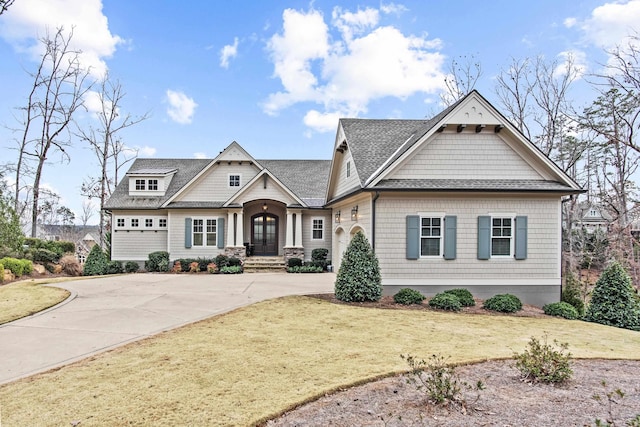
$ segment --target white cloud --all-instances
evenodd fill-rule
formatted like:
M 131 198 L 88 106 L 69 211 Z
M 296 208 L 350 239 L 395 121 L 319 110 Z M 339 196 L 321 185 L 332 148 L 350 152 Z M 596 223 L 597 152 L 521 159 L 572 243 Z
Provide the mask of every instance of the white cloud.
M 381 3 L 380 9 L 383 13 L 388 14 L 394 14 L 399 15 L 409 10 L 408 8 L 401 4 L 389 3 L 385 4 Z
M 47 32 L 52 36 L 61 25 L 67 31 L 74 30 L 70 45 L 71 49 L 83 51 L 80 55 L 80 61 L 83 67 L 91 69 L 92 75 L 98 78 L 103 77 L 107 70 L 106 60 L 114 54 L 118 45 L 125 42 L 122 38 L 110 32 L 107 18 L 102 12 L 102 0 L 21 0 L 14 3 L 7 13 L 3 14 L 0 24 L 0 36 L 12 45 L 16 50 L 27 52 L 35 59 L 43 53 L 43 45 L 38 42 L 39 38 L 46 36 Z
M 206 154 L 202 152 L 197 152 L 193 154 L 193 157 L 196 159 L 206 159 L 208 158 Z
M 640 30 L 640 25 L 637 18 L 640 17 L 640 0 L 631 0 L 625 3 L 615 2 L 605 4 L 594 9 L 589 18 L 582 22 L 581 27 L 589 41 L 595 45 L 602 48 L 612 48 L 619 44 L 623 43 L 624 39 L 635 32 Z
M 568 17 L 563 21 L 563 25 L 567 28 L 571 28 L 575 26 L 577 23 L 577 19 L 574 17 Z
M 444 56 L 439 52 L 442 42 L 437 39 L 428 39 L 426 35 L 417 36 L 404 34 L 393 26 L 379 26 L 379 11 L 369 8 L 355 12 L 334 8 L 330 28 L 325 21 L 321 12 L 312 9 L 306 12 L 288 9 L 283 12 L 283 30 L 270 38 L 267 47 L 274 65 L 274 76 L 280 79 L 284 90 L 269 95 L 262 107 L 267 114 L 274 114 L 296 103 L 310 102 L 324 106 L 324 111 L 310 109 L 304 119 L 305 124 L 317 131 L 334 131 L 337 124 L 336 119 L 330 127 L 326 121 L 339 116 L 356 116 L 367 111 L 368 105 L 372 100 L 389 96 L 403 99 L 418 93 L 430 95 L 440 92 L 444 87 Z
M 138 155 L 142 156 L 143 157 L 153 157 L 156 153 L 157 149 L 152 147 L 146 146 L 142 146 L 144 147 L 137 147 Z
M 96 91 L 90 90 L 85 93 L 83 98 L 85 109 L 86 107 L 88 111 L 93 117 L 97 117 L 101 114 L 105 114 L 110 115 L 110 111 L 112 107 L 112 102 L 107 100 L 104 106 L 104 112 L 100 93 Z M 116 110 L 116 114 L 117 116 L 120 110 Z
M 195 109 L 198 105 L 192 98 L 188 97 L 185 93 L 171 90 L 170 89 L 166 91 L 166 95 L 169 105 L 167 109 L 167 113 L 172 120 L 181 124 L 191 124 Z
M 220 66 L 224 68 L 228 68 L 229 64 L 229 59 L 237 57 L 237 52 L 239 41 L 235 36 L 233 45 L 226 45 L 221 49 L 220 54 Z
M 586 74 L 588 66 L 587 65 L 587 56 L 585 52 L 578 50 L 570 50 L 561 52 L 557 55 L 559 62 L 553 74 L 556 78 L 567 74 L 567 69 L 570 65 L 572 69 L 572 74 L 575 73 L 575 78 L 580 78 Z

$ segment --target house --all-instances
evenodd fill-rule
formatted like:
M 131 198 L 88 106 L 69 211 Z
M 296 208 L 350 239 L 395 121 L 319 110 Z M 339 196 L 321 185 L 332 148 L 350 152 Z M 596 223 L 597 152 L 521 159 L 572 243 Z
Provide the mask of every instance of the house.
M 246 258 L 246 243 L 253 245 L 254 254 L 309 259 L 314 248 L 327 248 L 336 268 L 351 238 L 360 230 L 367 236 L 379 259 L 385 295 L 394 293 L 406 286 L 431 295 L 447 288 L 464 287 L 482 299 L 499 293 L 514 293 L 525 302 L 538 305 L 559 300 L 561 281 L 561 204 L 564 196 L 583 192 L 581 188 L 518 131 L 512 124 L 475 90 L 430 120 L 340 119 L 331 160 L 256 160 L 234 141 L 213 160 L 189 159 L 136 159 L 106 205 L 112 216 L 112 259 L 144 261 L 150 251 L 167 250 L 172 259 L 227 254 Z
M 572 227 L 573 230 L 584 230 L 586 233 L 591 234 L 600 231 L 607 232 L 611 223 L 613 220 L 612 216 L 606 211 L 602 205 L 591 201 L 586 201 L 579 204 L 577 211 L 577 220 L 573 222 Z

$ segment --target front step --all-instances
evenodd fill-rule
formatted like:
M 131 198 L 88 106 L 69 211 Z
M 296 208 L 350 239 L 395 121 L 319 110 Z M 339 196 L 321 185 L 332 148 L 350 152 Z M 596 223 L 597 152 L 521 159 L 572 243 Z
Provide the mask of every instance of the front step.
M 287 267 L 283 257 L 279 256 L 252 256 L 246 258 L 243 265 L 244 272 L 282 272 L 286 271 Z

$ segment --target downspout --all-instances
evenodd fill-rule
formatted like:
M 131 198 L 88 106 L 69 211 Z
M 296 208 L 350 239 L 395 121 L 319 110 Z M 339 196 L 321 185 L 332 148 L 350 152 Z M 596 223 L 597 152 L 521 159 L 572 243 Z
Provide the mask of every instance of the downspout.
M 372 222 L 371 241 L 372 249 L 375 254 L 375 241 L 376 219 L 376 202 L 380 195 L 380 194 L 377 190 L 372 200 Z

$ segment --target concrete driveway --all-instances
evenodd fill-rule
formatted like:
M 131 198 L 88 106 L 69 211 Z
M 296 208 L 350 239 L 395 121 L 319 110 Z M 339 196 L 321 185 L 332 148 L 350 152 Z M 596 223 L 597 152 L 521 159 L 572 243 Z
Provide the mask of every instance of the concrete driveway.
M 314 274 L 252 273 L 239 275 L 179 274 L 135 274 L 74 281 L 55 284 L 72 292 L 72 296 L 65 302 L 44 312 L 0 326 L 0 384 L 9 382 L 73 362 L 104 351 L 168 330 L 260 301 L 281 296 L 333 292 L 335 277 L 334 273 Z

